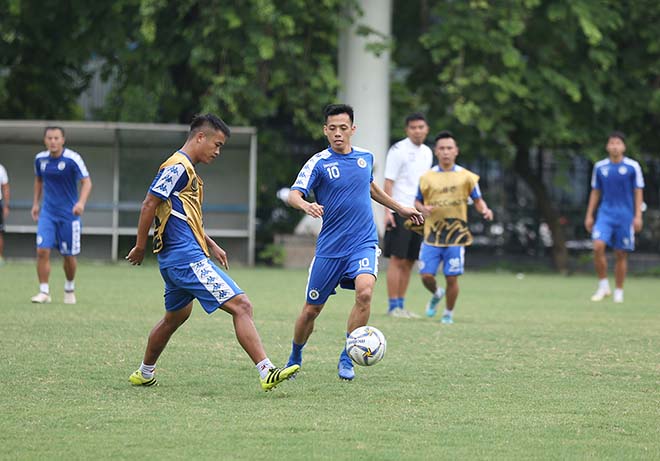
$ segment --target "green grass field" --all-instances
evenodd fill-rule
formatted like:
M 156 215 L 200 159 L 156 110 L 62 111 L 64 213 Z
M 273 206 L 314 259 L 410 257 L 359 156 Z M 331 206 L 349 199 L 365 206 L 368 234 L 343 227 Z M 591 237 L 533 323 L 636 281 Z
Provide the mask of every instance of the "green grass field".
M 428 460 L 452 459 L 660 459 L 660 284 L 657 278 L 629 278 L 624 305 L 589 302 L 595 278 L 529 274 L 522 281 L 507 273 L 468 273 L 462 277 L 455 325 L 441 325 L 438 321 L 394 319 L 385 316 L 386 297 L 384 275 L 377 285 L 370 324 L 382 329 L 388 340 L 387 357 L 374 367 L 358 369 L 354 382 L 340 382 L 335 373 L 353 292 L 343 291 L 330 299 L 305 350 L 303 369 L 298 378 L 267 394 L 260 390 L 257 372 L 234 338 L 230 316 L 220 311 L 208 317 L 197 305 L 191 318 L 173 338 L 158 364 L 159 387 L 132 388 L 126 378 L 140 363 L 148 332 L 162 314 L 162 283 L 156 266 L 81 264 L 77 281 L 78 305 L 61 305 L 63 277 L 59 262 L 53 264 L 51 305 L 32 305 L 28 299 L 37 291 L 34 265 L 15 262 L 0 268 L 1 349 L 0 374 L 0 459 L 221 459 L 225 460 L 318 459 Z M 229 271 L 255 304 L 255 320 L 271 360 L 281 365 L 288 356 L 294 321 L 302 305 L 307 272 L 242 268 Z M 412 280 L 407 307 L 422 314 L 427 297 L 418 279 Z

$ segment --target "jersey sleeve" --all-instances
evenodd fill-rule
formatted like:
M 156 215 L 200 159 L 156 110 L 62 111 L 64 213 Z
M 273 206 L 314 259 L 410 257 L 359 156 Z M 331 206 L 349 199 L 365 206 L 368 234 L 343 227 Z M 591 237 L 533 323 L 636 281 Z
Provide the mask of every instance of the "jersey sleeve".
M 89 173 L 83 160 L 82 157 L 79 156 L 73 160 L 76 167 L 75 169 L 76 175 L 76 180 L 80 180 L 89 177 Z
M 313 158 L 308 160 L 298 174 L 296 180 L 291 187 L 291 190 L 297 190 L 303 193 L 306 198 L 317 184 L 319 180 L 319 174 L 317 166 L 317 159 Z
M 9 180 L 7 172 L 4 166 L 0 165 L 0 185 L 3 185 L 8 184 Z
M 38 159 L 35 156 L 34 167 L 35 176 L 39 178 L 40 179 L 42 179 L 42 175 L 40 167 L 40 163 Z
M 640 166 L 638 162 L 635 162 L 633 166 L 635 173 L 635 188 L 638 189 L 644 189 L 645 186 L 643 174 Z
M 591 188 L 597 190 L 601 190 L 602 188 L 601 182 L 600 178 L 598 174 L 598 169 L 596 165 L 595 164 L 592 171 L 591 184 Z
M 474 200 L 481 198 L 482 196 L 478 182 L 474 187 L 470 193 L 470 198 L 472 198 Z
M 182 164 L 175 164 L 161 169 L 156 176 L 149 189 L 149 193 L 150 193 L 166 201 L 172 194 L 174 192 L 182 190 L 186 185 L 188 181 L 188 177 L 185 168 Z
M 398 155 L 399 150 L 396 145 L 391 147 L 388 151 L 386 159 L 385 166 L 384 178 L 391 180 L 396 180 L 399 174 L 401 167 L 401 157 L 402 156 Z

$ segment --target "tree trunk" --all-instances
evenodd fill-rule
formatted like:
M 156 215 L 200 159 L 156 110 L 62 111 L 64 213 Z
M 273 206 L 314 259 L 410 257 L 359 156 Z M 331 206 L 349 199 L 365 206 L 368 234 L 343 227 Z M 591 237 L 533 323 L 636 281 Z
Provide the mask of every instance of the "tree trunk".
M 558 211 L 553 204 L 551 200 L 547 189 L 539 173 L 535 173 L 530 166 L 529 157 L 529 147 L 524 145 L 517 145 L 514 166 L 515 171 L 525 182 L 531 189 L 536 199 L 537 205 L 543 219 L 548 225 L 551 232 L 553 242 L 552 253 L 553 260 L 555 267 L 559 272 L 564 274 L 568 272 L 568 252 L 566 246 L 566 241 L 563 229 L 560 224 L 560 216 Z

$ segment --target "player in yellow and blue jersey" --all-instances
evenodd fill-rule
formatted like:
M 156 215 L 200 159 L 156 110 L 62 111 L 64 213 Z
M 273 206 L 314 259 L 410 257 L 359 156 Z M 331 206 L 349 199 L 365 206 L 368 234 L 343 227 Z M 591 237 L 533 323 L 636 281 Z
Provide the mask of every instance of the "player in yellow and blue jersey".
M 202 221 L 203 182 L 195 170 L 196 163 L 210 164 L 217 157 L 231 133 L 224 121 L 210 113 L 193 118 L 186 143 L 161 165 L 142 205 L 135 246 L 125 258 L 134 265 L 140 264 L 144 258 L 149 230 L 155 220 L 153 252 L 157 254 L 161 275 L 165 283 L 165 315 L 154 327 L 150 333 L 142 364 L 128 379 L 133 385 L 151 386 L 157 383 L 154 374 L 156 362 L 173 334 L 190 316 L 195 298 L 209 315 L 219 308 L 232 315 L 236 336 L 240 344 L 254 363 L 260 375 L 262 389 L 268 391 L 299 370 L 297 365 L 281 369 L 275 367 L 266 355 L 253 321 L 253 308 L 248 298 L 235 282 L 210 259 L 212 255 L 228 270 L 227 254 L 204 231 Z
M 472 244 L 472 236 L 469 230 L 467 220 L 467 208 L 470 198 L 479 213 L 487 220 L 493 220 L 493 214 L 482 197 L 478 182 L 479 176 L 454 163 L 459 152 L 456 140 L 449 131 L 442 131 L 435 138 L 434 151 L 439 163 L 421 177 L 415 204 L 425 217 L 424 230 L 424 238 L 419 254 L 420 274 L 424 285 L 433 295 L 426 308 L 427 316 L 432 317 L 436 314 L 438 305 L 442 297 L 446 296 L 446 307 L 441 319 L 442 323 L 453 324 L 453 313 L 459 292 L 458 277 L 464 272 L 465 246 Z M 436 275 L 441 262 L 446 282 L 446 289 L 437 286 Z
M 310 267 L 306 291 L 306 301 L 295 325 L 292 349 L 288 365 L 302 365 L 302 350 L 313 330 L 315 320 L 338 285 L 343 288 L 355 290 L 355 303 L 347 321 L 347 335 L 356 328 L 366 325 L 369 318 L 372 295 L 378 271 L 378 238 L 371 205 L 372 199 L 406 218 L 411 218 L 420 224 L 424 219 L 415 208 L 401 206 L 373 182 L 373 155 L 370 151 L 351 145 L 351 138 L 356 130 L 353 107 L 343 104 L 331 104 L 324 109 L 324 133 L 329 143 L 329 147 L 311 157 L 304 165 L 291 188 L 288 200 L 290 205 L 315 218 L 323 217 L 323 225 L 317 241 L 315 255 Z M 343 346 L 338 365 L 338 374 L 341 379 L 351 380 L 355 377 L 352 363 Z M 313 192 L 316 202 L 305 200 Z M 346 344 L 343 337 L 341 343 Z
M 614 250 L 616 260 L 615 267 L 615 288 L 613 300 L 618 303 L 623 302 L 623 287 L 627 269 L 627 255 L 635 249 L 635 232 L 641 231 L 643 223 L 642 212 L 644 181 L 639 163 L 625 156 L 626 147 L 624 134 L 616 130 L 609 135 L 606 147 L 609 157 L 594 164 L 591 183 L 591 189 L 585 220 L 585 227 L 592 235 L 595 270 L 599 279 L 599 285 L 591 300 L 600 301 L 611 294 L 607 273 L 606 247 L 611 246 Z M 594 213 L 598 209 L 597 217 L 594 223 Z

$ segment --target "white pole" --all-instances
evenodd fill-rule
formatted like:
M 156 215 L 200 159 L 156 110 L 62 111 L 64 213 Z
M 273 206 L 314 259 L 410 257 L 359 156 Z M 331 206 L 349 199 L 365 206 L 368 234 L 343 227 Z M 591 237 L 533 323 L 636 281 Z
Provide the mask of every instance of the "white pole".
M 341 87 L 339 95 L 339 101 L 353 106 L 355 110 L 355 122 L 357 130 L 353 138 L 353 145 L 370 150 L 374 153 L 374 181 L 382 187 L 384 179 L 385 156 L 389 146 L 389 76 L 390 54 L 388 49 L 377 56 L 366 48 L 367 43 L 391 38 L 392 0 L 359 0 L 364 15 L 357 18 L 356 23 L 342 32 L 339 41 L 338 69 Z M 374 211 L 379 233 L 383 234 L 383 207 L 374 202 Z M 359 36 L 356 31 L 358 25 L 365 25 L 377 32 L 379 36 Z

